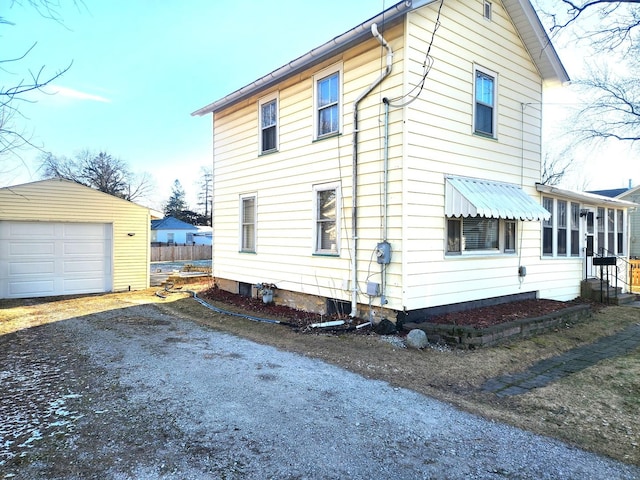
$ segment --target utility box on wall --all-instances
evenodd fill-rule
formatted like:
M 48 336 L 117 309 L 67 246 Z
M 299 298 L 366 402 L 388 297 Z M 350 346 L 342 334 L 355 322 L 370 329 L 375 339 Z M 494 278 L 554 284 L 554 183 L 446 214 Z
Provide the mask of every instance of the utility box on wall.
M 376 250 L 377 263 L 382 264 L 389 264 L 391 257 L 391 247 L 388 241 L 377 243 Z

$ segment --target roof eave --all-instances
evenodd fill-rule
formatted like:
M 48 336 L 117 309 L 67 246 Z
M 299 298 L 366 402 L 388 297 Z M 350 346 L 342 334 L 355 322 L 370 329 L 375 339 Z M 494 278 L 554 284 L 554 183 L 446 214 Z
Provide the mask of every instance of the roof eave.
M 201 116 L 218 111 L 275 85 L 319 63 L 348 49 L 371 35 L 371 25 L 375 23 L 381 26 L 388 26 L 399 19 L 418 4 L 422 6 L 435 0 L 419 0 L 415 2 L 405 0 L 394 5 L 385 11 L 353 28 L 268 74 L 230 94 L 204 107 L 193 112 L 191 116 Z
M 570 78 L 546 32 L 534 8 L 529 0 L 504 0 L 503 4 L 517 29 L 539 72 L 547 85 L 564 85 L 570 83 Z
M 638 207 L 640 205 L 633 202 L 618 199 L 590 193 L 562 189 L 554 186 L 540 184 L 536 184 L 537 191 L 543 193 L 551 194 L 590 204 L 613 206 L 624 208 Z

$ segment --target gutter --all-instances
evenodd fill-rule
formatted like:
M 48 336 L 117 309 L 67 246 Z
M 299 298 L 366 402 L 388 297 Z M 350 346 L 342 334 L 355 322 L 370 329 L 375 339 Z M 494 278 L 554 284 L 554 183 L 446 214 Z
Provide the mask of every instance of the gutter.
M 630 208 L 637 207 L 640 205 L 633 202 L 613 198 L 586 192 L 578 192 L 564 189 L 553 186 L 536 183 L 536 190 L 541 193 L 551 194 L 567 198 L 589 204 L 596 204 L 612 206 L 616 206 L 622 208 Z
M 390 46 L 378 31 L 376 23 L 371 24 L 371 33 L 387 51 L 386 64 L 386 68 L 372 84 L 355 99 L 353 106 L 353 149 L 352 172 L 352 249 L 351 253 L 352 273 L 352 294 L 351 317 L 355 317 L 357 313 L 358 280 L 357 269 L 357 242 L 358 238 L 357 229 L 357 199 L 358 195 L 357 191 L 358 141 L 358 104 L 373 91 L 392 71 L 393 56 L 393 52 Z
M 410 0 L 403 0 L 383 12 L 296 59 L 232 93 L 190 114 L 194 116 L 201 116 L 221 110 L 241 101 L 257 93 L 276 85 L 281 82 L 306 70 L 310 67 L 342 52 L 359 43 L 370 34 L 372 26 L 378 24 L 386 26 L 402 17 L 410 10 L 415 7 L 414 3 L 420 4 L 430 2 L 414 2 Z

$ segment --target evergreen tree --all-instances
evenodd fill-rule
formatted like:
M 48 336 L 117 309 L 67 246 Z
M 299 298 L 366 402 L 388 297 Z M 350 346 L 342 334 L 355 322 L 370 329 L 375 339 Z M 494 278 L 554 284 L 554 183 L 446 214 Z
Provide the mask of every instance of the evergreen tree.
M 164 214 L 166 218 L 170 216 L 178 219 L 182 219 L 182 212 L 187 210 L 187 206 L 185 198 L 185 192 L 181 185 L 180 181 L 176 179 L 173 185 L 171 195 L 165 205 L 164 210 Z

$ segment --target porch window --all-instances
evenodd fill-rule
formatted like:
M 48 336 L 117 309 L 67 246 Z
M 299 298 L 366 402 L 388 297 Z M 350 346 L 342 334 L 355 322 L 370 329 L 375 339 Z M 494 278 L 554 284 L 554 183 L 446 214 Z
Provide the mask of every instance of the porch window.
M 607 245 L 608 255 L 616 254 L 615 230 L 616 224 L 615 209 L 607 209 Z
M 487 253 L 493 252 L 514 253 L 516 249 L 516 221 L 477 216 L 461 218 L 447 218 L 447 236 L 446 253 L 450 255 L 460 254 Z
M 241 227 L 240 236 L 240 252 L 246 252 L 255 253 L 256 249 L 256 195 L 243 195 L 240 200 L 240 223 Z
M 338 184 L 327 184 L 325 185 L 319 185 L 314 187 L 314 204 L 315 232 L 314 253 L 319 254 L 327 254 L 332 255 L 339 254 L 339 224 L 340 198 L 340 189 Z
M 617 253 L 622 256 L 625 252 L 624 243 L 624 210 L 617 210 Z
M 605 254 L 605 207 L 598 207 L 596 216 L 597 224 L 598 254 L 603 255 Z
M 557 256 L 567 256 L 567 201 L 559 200 L 557 202 L 557 248 Z
M 571 250 L 571 256 L 579 256 L 580 248 L 580 237 L 579 233 L 580 227 L 580 204 L 572 202 L 571 205 L 571 236 L 570 240 Z
M 579 257 L 581 245 L 580 226 L 581 219 L 580 214 L 580 203 L 546 197 L 542 197 L 543 207 L 552 214 L 551 219 L 542 222 L 542 253 L 543 257 Z
M 544 197 L 543 200 L 543 206 L 547 211 L 551 213 L 551 217 L 547 220 L 543 220 L 543 256 L 553 256 L 553 221 L 554 219 L 553 214 L 554 210 L 553 207 L 553 203 L 554 203 L 552 198 Z

